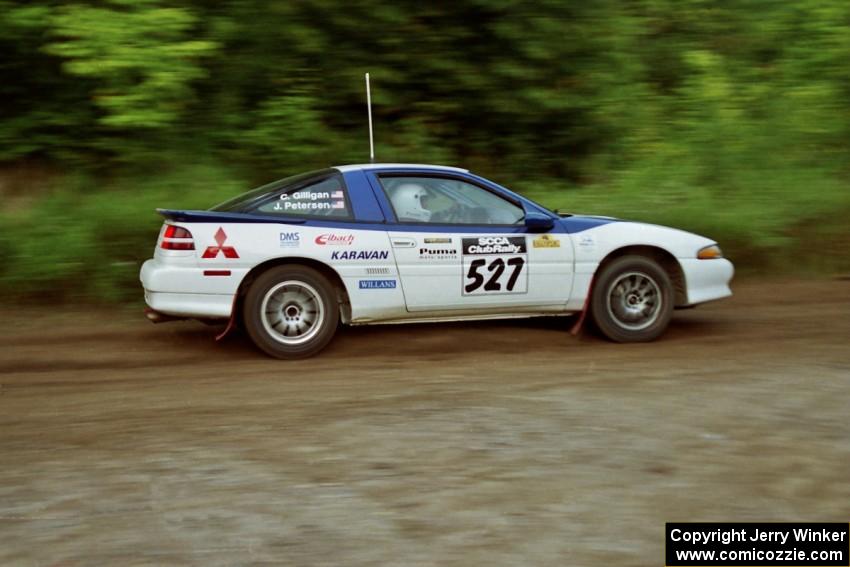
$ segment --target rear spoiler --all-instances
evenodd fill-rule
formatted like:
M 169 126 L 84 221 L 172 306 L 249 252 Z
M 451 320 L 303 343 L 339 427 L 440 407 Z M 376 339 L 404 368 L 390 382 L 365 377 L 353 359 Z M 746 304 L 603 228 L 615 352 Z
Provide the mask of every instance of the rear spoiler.
M 233 212 L 188 210 L 178 210 L 157 208 L 156 211 L 166 219 L 178 222 L 193 223 L 227 223 L 231 222 L 244 223 L 265 223 L 288 224 L 304 224 L 307 220 L 295 218 L 285 218 L 277 216 L 252 214 Z

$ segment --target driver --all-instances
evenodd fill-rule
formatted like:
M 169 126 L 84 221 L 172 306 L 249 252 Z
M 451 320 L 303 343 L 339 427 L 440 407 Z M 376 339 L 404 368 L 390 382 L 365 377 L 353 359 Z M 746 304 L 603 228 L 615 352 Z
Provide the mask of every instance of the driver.
M 431 218 L 432 212 L 426 208 L 427 196 L 427 192 L 421 185 L 414 183 L 404 183 L 394 190 L 391 201 L 399 221 L 428 222 Z

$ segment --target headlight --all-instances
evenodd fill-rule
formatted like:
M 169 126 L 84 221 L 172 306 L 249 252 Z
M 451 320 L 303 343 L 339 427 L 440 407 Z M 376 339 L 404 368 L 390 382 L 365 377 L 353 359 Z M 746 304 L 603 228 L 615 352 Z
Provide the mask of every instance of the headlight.
M 697 259 L 711 259 L 722 258 L 723 256 L 722 252 L 718 245 L 714 244 L 714 245 L 707 246 L 701 249 L 697 252 Z

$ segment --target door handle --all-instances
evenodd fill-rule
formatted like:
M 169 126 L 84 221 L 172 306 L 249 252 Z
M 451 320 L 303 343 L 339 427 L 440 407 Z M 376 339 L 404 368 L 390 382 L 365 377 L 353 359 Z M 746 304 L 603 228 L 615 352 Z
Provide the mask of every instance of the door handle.
M 410 248 L 416 246 L 416 242 L 413 238 L 399 237 L 391 237 L 391 243 L 394 248 Z

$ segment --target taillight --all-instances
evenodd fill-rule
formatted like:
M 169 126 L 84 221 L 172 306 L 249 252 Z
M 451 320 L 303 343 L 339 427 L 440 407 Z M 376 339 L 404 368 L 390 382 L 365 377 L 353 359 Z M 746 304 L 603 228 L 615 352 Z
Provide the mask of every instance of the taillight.
M 182 227 L 168 224 L 163 234 L 161 248 L 172 250 L 193 250 L 195 249 L 192 235 L 190 231 Z
M 191 233 L 185 228 L 174 225 L 166 225 L 166 230 L 163 236 L 167 238 L 192 238 Z

